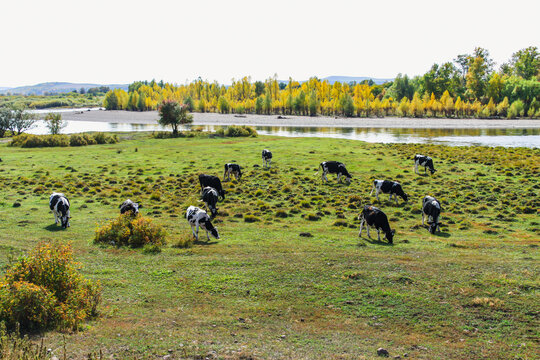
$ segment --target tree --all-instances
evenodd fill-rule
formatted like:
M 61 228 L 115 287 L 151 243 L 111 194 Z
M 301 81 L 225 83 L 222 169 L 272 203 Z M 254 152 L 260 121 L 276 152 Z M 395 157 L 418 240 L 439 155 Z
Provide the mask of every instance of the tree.
M 221 114 L 229 113 L 230 107 L 230 106 L 227 100 L 224 96 L 221 96 L 218 101 L 218 109 Z
M 81 94 L 85 94 L 86 92 L 84 87 L 81 87 L 79 93 Z
M 511 65 L 516 75 L 521 77 L 527 80 L 531 79 L 540 73 L 540 55 L 537 47 L 530 46 L 532 47 L 525 48 L 518 51 L 512 55 Z
M 15 133 L 18 135 L 27 130 L 31 129 L 34 125 L 36 120 L 34 114 L 28 112 L 25 107 L 13 107 L 9 108 L 6 114 L 8 119 L 8 128 L 14 135 Z
M 257 98 L 264 93 L 265 89 L 265 85 L 264 83 L 260 81 L 256 81 L 255 84 L 255 97 L 257 97 Z
M 415 89 L 412 84 L 411 84 L 407 75 L 402 75 L 400 72 L 395 79 L 392 85 L 389 90 L 389 93 L 395 100 L 400 101 L 405 97 L 409 98 L 409 99 L 413 97 Z
M 309 115 L 312 116 L 316 116 L 319 105 L 319 101 L 318 101 L 316 92 L 317 91 L 313 90 L 310 95 L 309 101 L 308 103 Z
M 44 121 L 45 119 L 46 126 L 49 130 L 50 134 L 55 135 L 59 134 L 61 130 L 67 126 L 66 122 L 62 120 L 62 118 L 61 114 L 57 113 L 48 113 L 45 117 Z
M 173 135 L 178 135 L 178 126 L 182 124 L 187 124 L 193 122 L 193 116 L 188 113 L 188 108 L 185 104 L 181 104 L 174 100 L 165 100 L 160 104 L 159 109 L 159 115 L 160 117 L 158 121 L 159 124 L 165 126 L 171 126 L 173 130 Z
M 10 126 L 9 127 L 11 120 L 11 109 L 7 107 L 0 107 L 0 138 L 4 137 L 7 130 L 9 130 Z

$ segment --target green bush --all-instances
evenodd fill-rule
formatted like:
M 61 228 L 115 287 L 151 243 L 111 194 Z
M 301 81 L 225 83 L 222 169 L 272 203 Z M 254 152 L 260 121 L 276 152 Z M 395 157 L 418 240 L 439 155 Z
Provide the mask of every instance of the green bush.
M 100 285 L 83 278 L 78 271 L 79 266 L 73 259 L 72 246 L 53 243 L 41 243 L 27 256 L 20 258 L 18 262 L 9 267 L 0 283 L 0 321 L 4 322 L 9 329 L 14 329 L 18 325 L 24 330 L 39 330 L 57 327 L 62 329 L 75 328 L 83 321 L 97 314 L 97 307 L 101 299 Z
M 130 214 L 126 213 L 111 221 L 98 227 L 96 230 L 94 241 L 96 243 L 103 243 L 118 246 L 122 246 L 141 247 L 150 244 L 161 246 L 165 244 L 166 233 L 162 226 L 154 224 L 151 219 L 139 215 L 134 217 Z
M 16 146 L 25 148 L 46 147 L 65 147 L 69 146 L 69 137 L 66 135 L 42 135 L 23 134 L 14 136 L 8 146 Z
M 257 131 L 253 127 L 244 125 L 239 126 L 235 125 L 231 125 L 224 128 L 220 128 L 216 130 L 216 134 L 220 136 L 231 137 L 257 137 L 258 135 Z

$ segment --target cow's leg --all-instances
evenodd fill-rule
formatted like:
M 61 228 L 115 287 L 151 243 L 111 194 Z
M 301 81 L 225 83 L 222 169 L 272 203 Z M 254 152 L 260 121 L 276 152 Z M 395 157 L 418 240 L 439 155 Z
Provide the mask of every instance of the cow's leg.
M 55 224 L 58 224 L 58 220 L 56 212 L 53 210 L 53 214 L 55 219 Z
M 210 241 L 209 233 L 207 229 L 206 231 L 207 239 L 207 241 Z
M 380 238 L 380 230 L 381 229 L 377 228 L 378 238 L 379 243 L 381 241 Z
M 269 159 L 269 163 L 268 167 L 271 168 L 271 165 L 272 159 Z
M 415 162 L 414 171 L 417 175 L 418 173 L 418 164 L 419 163 Z
M 375 186 L 374 184 L 370 193 L 370 197 L 372 195 L 374 190 L 376 190 Z
M 398 204 L 398 197 L 396 193 L 394 196 L 395 197 L 396 205 Z
M 366 221 L 367 234 L 368 238 L 372 238 L 370 236 L 370 227 L 368 223 Z
M 425 214 L 426 213 L 422 212 L 422 224 L 424 227 L 424 222 Z
M 359 237 L 361 237 L 361 234 L 363 229 L 364 221 L 365 223 L 365 218 L 362 218 L 360 226 Z
M 376 189 L 376 195 L 377 201 L 381 201 L 379 199 L 379 189 Z
M 341 173 L 338 173 L 337 178 L 337 182 L 340 183 L 341 175 Z

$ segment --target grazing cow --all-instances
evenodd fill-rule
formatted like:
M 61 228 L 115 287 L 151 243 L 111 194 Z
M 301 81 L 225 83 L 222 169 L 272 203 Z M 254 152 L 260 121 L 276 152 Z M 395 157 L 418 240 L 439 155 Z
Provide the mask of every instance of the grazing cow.
M 211 223 L 210 217 L 208 215 L 205 211 L 197 207 L 193 206 L 189 206 L 186 213 L 186 218 L 190 225 L 192 230 L 193 234 L 197 241 L 199 240 L 198 232 L 200 227 L 206 231 L 207 235 L 207 239 L 210 240 L 209 232 L 214 237 L 219 240 L 219 235 L 217 230 Z
M 337 182 L 340 182 L 342 175 L 346 180 L 350 184 L 352 177 L 347 170 L 344 164 L 340 162 L 336 161 L 325 161 L 320 164 L 319 169 L 322 168 L 322 181 L 328 181 L 326 174 L 330 173 L 332 174 L 337 173 Z
M 391 200 L 393 195 L 395 197 L 396 205 L 398 202 L 398 195 L 406 202 L 408 201 L 408 196 L 403 190 L 399 182 L 384 180 L 374 180 L 373 187 L 370 196 L 372 195 L 373 191 L 376 191 L 376 197 L 379 202 L 379 193 L 381 192 L 385 194 L 390 194 L 389 200 Z
M 205 187 L 202 192 L 202 200 L 205 204 L 207 208 L 211 211 L 211 218 L 214 218 L 217 214 L 217 210 L 216 205 L 218 201 L 218 192 L 212 187 Z
M 439 201 L 433 197 L 429 196 L 424 196 L 422 204 L 422 225 L 424 225 L 424 217 L 427 216 L 428 218 L 428 224 L 431 218 L 431 223 L 429 227 L 429 232 L 434 235 L 438 228 L 440 232 L 439 215 L 440 217 L 441 207 Z
M 428 167 L 432 175 L 436 170 L 434 167 L 432 157 L 417 154 L 414 158 L 415 164 L 414 170 L 418 175 L 418 167 L 419 165 L 424 166 L 425 170 L 426 174 Z
M 365 221 L 367 228 L 367 234 L 370 238 L 369 230 L 369 226 L 373 226 L 377 229 L 378 235 L 378 241 L 380 241 L 380 230 L 382 230 L 385 234 L 386 239 L 391 243 L 393 243 L 393 237 L 396 231 L 391 229 L 387 218 L 386 214 L 379 209 L 373 206 L 365 205 L 363 210 L 359 217 L 361 221 L 359 236 L 361 237 L 362 229 Z
M 263 167 L 265 166 L 269 168 L 271 165 L 272 158 L 272 154 L 269 150 L 265 149 L 262 152 Z
M 133 216 L 135 216 L 139 214 L 139 208 L 140 208 L 144 207 L 141 204 L 137 203 L 135 203 L 129 199 L 128 199 L 122 203 L 119 208 L 120 208 L 120 213 L 123 214 L 127 212 L 131 212 Z
M 53 213 L 55 218 L 55 223 L 57 224 L 61 221 L 61 226 L 64 228 L 70 227 L 69 218 L 70 220 L 70 204 L 68 200 L 63 193 L 52 193 L 49 200 L 49 205 L 50 209 Z
M 206 187 L 210 187 L 215 188 L 219 195 L 219 197 L 221 197 L 223 201 L 225 197 L 225 192 L 222 187 L 222 185 L 220 179 L 216 176 L 203 174 L 199 174 L 199 179 L 201 187 L 201 191 Z
M 231 173 L 233 174 L 238 181 L 240 181 L 242 175 L 241 171 L 241 167 L 238 164 L 228 163 L 224 166 L 225 171 L 224 172 L 224 182 L 225 180 L 229 181 Z

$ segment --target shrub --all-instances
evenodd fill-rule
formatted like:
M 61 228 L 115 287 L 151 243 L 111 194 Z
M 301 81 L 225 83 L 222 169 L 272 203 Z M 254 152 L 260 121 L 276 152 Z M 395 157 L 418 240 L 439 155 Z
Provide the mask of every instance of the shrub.
M 79 134 L 75 134 L 70 136 L 70 146 L 84 146 L 88 145 L 87 141 L 86 141 L 85 137 Z
M 276 213 L 276 217 L 282 218 L 286 218 L 288 215 L 286 211 L 284 210 L 277 210 Z
M 56 327 L 63 328 L 76 328 L 81 322 L 97 313 L 97 307 L 101 299 L 99 283 L 94 283 L 82 277 L 78 271 L 78 264 L 74 262 L 71 246 L 54 243 L 40 243 L 29 255 L 21 258 L 7 269 L 4 278 L 0 282 L 0 320 L 4 321 L 7 327 L 11 329 L 19 324 L 23 330 L 38 330 Z
M 231 125 L 224 128 L 220 128 L 216 130 L 216 134 L 221 136 L 230 137 L 257 137 L 258 135 L 257 131 L 253 127 L 244 125 L 239 126 L 237 125 Z
M 98 144 L 113 144 L 118 143 L 118 138 L 116 134 L 112 135 L 108 135 L 100 132 L 93 135 L 94 141 Z
M 103 243 L 118 246 L 122 246 L 141 247 L 148 244 L 152 244 L 160 246 L 165 244 L 166 233 L 163 227 L 153 223 L 151 219 L 141 216 L 134 217 L 130 214 L 126 213 L 111 221 L 98 227 L 96 230 L 94 241 L 96 243 Z

